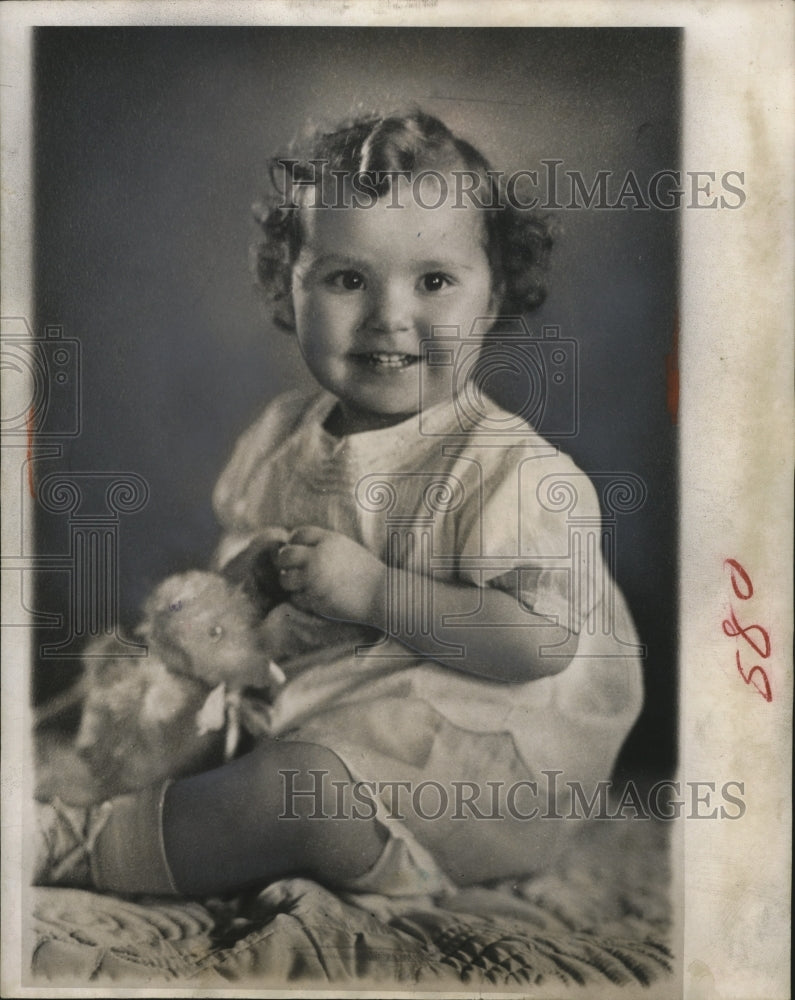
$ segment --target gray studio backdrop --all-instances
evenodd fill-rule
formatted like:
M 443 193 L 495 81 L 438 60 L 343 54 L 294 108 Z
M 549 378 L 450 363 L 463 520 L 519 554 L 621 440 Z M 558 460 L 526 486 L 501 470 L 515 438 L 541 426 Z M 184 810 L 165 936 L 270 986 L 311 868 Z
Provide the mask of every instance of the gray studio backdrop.
M 81 433 L 61 440 L 61 457 L 35 461 L 38 482 L 54 472 L 134 473 L 148 485 L 149 497 L 142 510 L 118 517 L 119 608 L 127 624 L 154 583 L 174 571 L 205 565 L 218 535 L 210 504 L 211 490 L 237 436 L 278 391 L 307 382 L 293 341 L 272 326 L 254 287 L 248 251 L 256 236 L 250 206 L 266 189 L 266 161 L 308 123 L 333 123 L 359 109 L 421 106 L 480 147 L 499 170 L 542 169 L 540 161 L 556 159 L 591 182 L 600 169 L 647 178 L 658 169 L 678 169 L 679 33 L 670 29 L 623 30 L 248 28 L 220 29 L 51 28 L 37 30 L 35 118 L 36 332 L 52 324 L 81 345 Z M 578 343 L 580 432 L 560 443 L 586 471 L 633 472 L 649 489 L 643 508 L 617 520 L 617 572 L 647 646 L 647 709 L 624 754 L 624 765 L 664 771 L 672 767 L 676 708 L 676 431 L 667 394 L 677 320 L 677 212 L 624 208 L 556 211 L 558 231 L 546 304 L 528 319 L 534 332 L 551 323 Z M 56 645 L 70 632 L 69 574 L 52 570 L 37 574 L 37 610 L 63 615 L 62 626 L 40 629 L 36 641 Z M 73 676 L 78 660 L 37 656 L 35 695 L 42 699 Z M 65 552 L 70 530 L 64 515 L 39 510 L 38 551 Z M 507 404 L 519 405 L 522 387 L 507 382 L 495 390 Z

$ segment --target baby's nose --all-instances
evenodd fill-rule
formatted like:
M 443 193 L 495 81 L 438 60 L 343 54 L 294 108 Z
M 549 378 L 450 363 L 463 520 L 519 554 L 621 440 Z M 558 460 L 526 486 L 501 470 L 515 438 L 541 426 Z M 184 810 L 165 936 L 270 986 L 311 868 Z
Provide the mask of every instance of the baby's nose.
M 410 298 L 405 291 L 398 288 L 386 288 L 374 292 L 371 298 L 368 320 L 368 326 L 373 330 L 379 332 L 398 332 L 411 329 L 413 324 L 412 319 Z

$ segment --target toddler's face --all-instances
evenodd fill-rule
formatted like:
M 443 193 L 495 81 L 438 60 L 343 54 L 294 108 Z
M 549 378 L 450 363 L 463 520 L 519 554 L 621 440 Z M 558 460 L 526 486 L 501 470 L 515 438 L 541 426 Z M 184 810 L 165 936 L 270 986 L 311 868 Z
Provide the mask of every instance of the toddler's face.
M 388 207 L 393 199 L 388 195 L 371 207 L 311 208 L 302 209 L 303 245 L 293 270 L 292 294 L 298 340 L 306 362 L 315 379 L 339 399 L 342 432 L 351 433 L 389 425 L 431 405 L 450 399 L 450 368 L 425 365 L 420 344 L 431 336 L 432 326 L 454 327 L 472 343 L 469 333 L 476 318 L 493 314 L 491 273 L 484 244 L 485 236 L 482 214 L 475 207 L 453 208 L 451 198 L 437 208 L 425 208 L 412 199 L 411 192 L 401 190 L 400 207 Z M 426 205 L 438 199 L 428 178 L 420 194 Z

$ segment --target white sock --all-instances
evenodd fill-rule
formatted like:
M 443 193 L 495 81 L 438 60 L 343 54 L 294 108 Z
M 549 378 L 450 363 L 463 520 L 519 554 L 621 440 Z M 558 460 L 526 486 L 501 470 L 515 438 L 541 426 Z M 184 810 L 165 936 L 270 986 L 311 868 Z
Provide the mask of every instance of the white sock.
M 407 896 L 436 894 L 453 889 L 452 885 L 427 852 L 415 845 L 408 846 L 407 841 L 391 832 L 381 854 L 370 871 L 345 882 L 345 890 L 367 893 L 378 893 L 390 896 Z

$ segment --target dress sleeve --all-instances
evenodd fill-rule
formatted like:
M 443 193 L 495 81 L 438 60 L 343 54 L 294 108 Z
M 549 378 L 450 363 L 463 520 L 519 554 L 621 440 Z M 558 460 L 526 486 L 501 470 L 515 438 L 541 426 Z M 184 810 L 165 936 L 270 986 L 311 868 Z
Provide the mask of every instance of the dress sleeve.
M 536 459 L 507 448 L 499 468 L 489 469 L 484 479 L 480 509 L 462 520 L 461 577 L 478 586 L 493 586 L 513 594 L 527 609 L 579 633 L 585 620 L 603 598 L 604 572 L 601 550 L 601 517 L 598 499 L 591 481 L 566 455 L 548 453 Z

